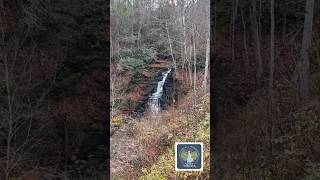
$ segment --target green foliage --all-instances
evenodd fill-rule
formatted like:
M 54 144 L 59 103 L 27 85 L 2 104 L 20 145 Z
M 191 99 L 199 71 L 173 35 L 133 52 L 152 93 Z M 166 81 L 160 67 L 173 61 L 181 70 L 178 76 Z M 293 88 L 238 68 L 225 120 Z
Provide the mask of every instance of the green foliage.
M 115 2 L 112 2 L 111 5 L 111 12 L 119 16 L 126 17 L 126 18 L 131 17 L 134 15 L 134 12 L 132 8 L 128 8 L 125 3 L 124 1 L 119 1 Z
M 149 63 L 152 62 L 152 59 L 155 58 L 155 57 L 157 53 L 153 48 L 136 48 L 134 49 L 130 49 L 122 50 L 118 53 L 114 55 L 113 59 L 116 63 L 117 62 L 121 59 L 130 58 L 128 57 L 132 58 L 139 59 L 145 62 L 145 63 Z
M 117 63 L 117 67 L 120 72 L 122 71 L 129 70 L 130 72 L 134 72 L 138 70 L 140 69 L 138 68 L 142 68 L 144 67 L 146 63 L 141 59 L 138 59 L 130 57 L 120 58 L 118 65 Z
M 131 73 L 135 73 L 139 71 L 140 69 L 145 68 L 145 64 L 146 65 L 152 62 L 152 61 L 155 57 L 157 53 L 154 49 L 150 48 L 143 48 L 139 49 L 133 49 L 125 50 L 121 51 L 113 57 L 113 61 L 116 62 L 118 67 L 117 67 L 119 71 L 125 71 L 127 70 L 131 72 Z
M 127 101 L 127 104 L 129 108 L 133 108 L 137 106 L 137 102 L 134 101 L 130 99 Z
M 167 45 L 166 46 L 167 42 L 162 43 L 164 44 L 159 44 L 157 47 L 159 53 L 158 54 L 159 58 L 161 58 L 165 59 L 166 58 L 171 57 L 171 53 L 170 49 L 169 44 Z M 175 52 L 174 49 L 173 52 Z
M 160 157 L 158 162 L 149 169 L 148 168 L 144 168 L 140 171 L 143 171 L 141 172 L 147 175 L 143 176 L 142 176 L 138 179 L 142 180 L 167 179 L 170 177 L 175 176 L 174 169 L 174 151 L 172 150 L 171 149 L 168 153 L 161 156 Z

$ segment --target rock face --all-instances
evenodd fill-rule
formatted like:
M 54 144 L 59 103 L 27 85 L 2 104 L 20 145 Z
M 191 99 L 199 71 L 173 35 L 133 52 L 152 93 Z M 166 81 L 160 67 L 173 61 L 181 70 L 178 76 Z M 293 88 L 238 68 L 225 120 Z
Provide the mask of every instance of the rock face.
M 160 100 L 161 109 L 165 109 L 168 105 L 171 105 L 173 98 L 172 99 L 173 83 L 173 79 L 174 69 L 172 69 L 172 70 L 169 74 L 165 82 L 163 87 L 164 89 L 163 94 Z
M 145 93 L 136 107 L 133 113 L 139 116 L 143 115 L 144 111 L 145 112 L 148 107 L 148 105 L 149 97 L 157 90 L 157 86 L 158 82 L 162 80 L 163 76 L 162 75 L 163 72 L 167 71 L 167 69 L 159 69 L 156 74 L 146 90 L 145 89 Z M 164 81 L 163 89 L 163 93 L 160 99 L 160 105 L 161 109 L 165 109 L 165 107 L 171 104 L 172 100 L 171 94 L 172 92 L 172 87 L 174 70 L 172 68 L 172 70 L 168 75 L 165 82 Z

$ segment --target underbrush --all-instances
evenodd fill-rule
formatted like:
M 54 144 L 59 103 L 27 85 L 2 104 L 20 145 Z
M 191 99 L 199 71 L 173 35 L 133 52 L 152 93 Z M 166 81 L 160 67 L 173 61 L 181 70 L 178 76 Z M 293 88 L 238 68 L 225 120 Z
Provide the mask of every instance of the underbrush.
M 132 168 L 128 168 L 125 172 L 118 173 L 113 176 L 113 179 L 129 179 L 127 178 L 149 180 L 154 179 L 170 179 L 181 178 L 192 179 L 196 178 L 201 179 L 208 179 L 210 169 L 209 165 L 210 155 L 210 124 L 209 101 L 209 95 L 199 94 L 196 98 L 192 91 L 186 96 L 197 100 L 189 102 L 187 108 L 185 103 L 181 108 L 173 109 L 161 113 L 161 118 L 147 117 L 143 118 L 140 122 L 134 124 L 132 128 L 134 136 L 131 138 L 137 138 L 142 151 L 139 152 L 138 157 L 131 165 Z M 175 172 L 174 148 L 175 142 L 203 142 L 204 146 L 204 167 L 202 172 Z
M 236 179 L 240 180 L 253 179 L 265 179 L 298 180 L 303 179 L 307 180 L 320 179 L 319 161 L 320 157 L 320 110 L 320 104 L 318 96 L 300 105 L 287 99 L 293 99 L 293 93 L 289 91 L 285 94 L 275 94 L 274 104 L 272 114 L 270 111 L 270 100 L 266 94 L 266 91 L 261 91 L 256 94 L 245 107 L 239 108 L 220 123 L 217 134 L 219 135 L 218 139 L 217 150 L 215 157 L 215 165 L 217 163 L 216 178 L 221 179 Z
M 33 168 L 29 169 L 20 170 L 19 175 L 15 173 L 14 177 L 8 178 L 11 180 L 43 180 L 60 179 L 71 180 L 69 179 L 78 180 L 105 180 L 106 178 L 106 174 L 96 173 L 91 173 L 91 175 L 82 175 L 85 173 L 80 174 L 80 173 L 75 177 L 71 177 L 70 175 L 66 175 L 69 173 L 62 171 L 64 170 L 58 170 L 54 168 L 36 167 L 35 165 Z
M 137 72 L 148 64 L 152 63 L 153 59 L 156 57 L 157 51 L 151 48 L 138 48 L 134 49 L 129 49 L 123 50 L 113 56 L 112 60 L 116 63 L 117 63 L 117 68 L 119 72 L 121 72 L 128 71 L 133 73 Z
M 201 104 L 195 107 L 194 111 L 187 114 L 176 117 L 173 121 L 168 123 L 164 128 L 154 131 L 152 135 L 149 135 L 149 138 L 153 138 L 158 135 L 160 137 L 166 136 L 161 141 L 170 141 L 166 143 L 160 142 L 157 146 L 163 146 L 167 145 L 165 150 L 163 154 L 159 156 L 156 162 L 151 166 L 146 166 L 141 169 L 142 176 L 139 178 L 149 180 L 154 179 L 164 179 L 183 178 L 192 179 L 196 178 L 203 179 L 207 179 L 209 176 L 209 161 L 210 151 L 209 147 L 210 133 L 210 115 L 206 106 L 209 104 Z M 200 173 L 198 172 L 175 172 L 174 167 L 175 163 L 174 156 L 175 158 L 174 145 L 175 142 L 204 142 L 204 171 Z

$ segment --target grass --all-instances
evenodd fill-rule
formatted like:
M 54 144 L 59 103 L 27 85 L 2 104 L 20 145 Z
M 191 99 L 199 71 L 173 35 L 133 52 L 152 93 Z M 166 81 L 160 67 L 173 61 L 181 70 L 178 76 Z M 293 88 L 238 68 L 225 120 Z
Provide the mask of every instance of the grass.
M 172 179 L 176 178 L 193 179 L 209 179 L 209 172 L 210 170 L 209 165 L 210 155 L 209 151 L 210 141 L 210 125 L 209 102 L 209 97 L 206 95 L 203 101 L 191 107 L 193 109 L 187 112 L 183 111 L 178 112 L 178 115 L 172 119 L 169 120 L 169 122 L 161 127 L 147 131 L 143 134 L 144 141 L 146 145 L 152 140 L 154 142 L 159 142 L 151 146 L 146 146 L 146 147 L 146 151 L 151 151 L 156 147 L 162 150 L 156 160 L 153 164 L 147 164 L 140 169 L 140 175 L 139 179 L 143 180 L 160 179 Z M 204 142 L 204 171 L 200 172 L 176 172 L 174 167 L 175 165 L 174 156 L 175 158 L 174 145 L 175 142 Z

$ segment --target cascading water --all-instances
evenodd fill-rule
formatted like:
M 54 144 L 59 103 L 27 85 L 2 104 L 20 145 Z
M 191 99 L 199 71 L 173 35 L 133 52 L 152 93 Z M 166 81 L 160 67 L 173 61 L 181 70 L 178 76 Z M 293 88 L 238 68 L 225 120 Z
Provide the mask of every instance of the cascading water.
M 151 111 L 154 116 L 158 114 L 159 113 L 161 109 L 160 104 L 160 99 L 163 93 L 163 86 L 166 80 L 168 75 L 171 71 L 171 68 L 161 74 L 163 75 L 161 82 L 160 80 L 157 85 L 157 90 L 149 97 L 149 101 L 148 103 Z

